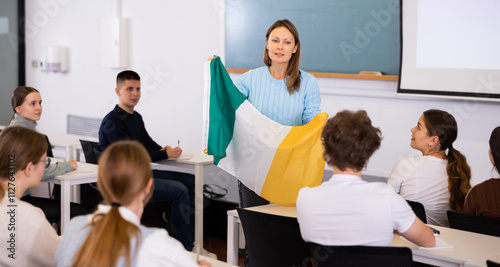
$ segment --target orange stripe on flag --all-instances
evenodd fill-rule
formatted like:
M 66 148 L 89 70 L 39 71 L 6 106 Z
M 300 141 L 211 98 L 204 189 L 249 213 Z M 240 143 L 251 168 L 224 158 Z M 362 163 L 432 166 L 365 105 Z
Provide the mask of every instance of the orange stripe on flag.
M 321 141 L 321 133 L 328 117 L 327 113 L 318 113 L 316 117 L 307 124 L 303 126 L 294 126 L 279 146 L 272 162 L 260 195 L 266 199 L 272 199 L 275 204 L 295 204 L 298 193 L 301 188 L 307 186 L 318 186 L 321 182 L 325 166 L 325 162 L 323 158 L 323 149 Z

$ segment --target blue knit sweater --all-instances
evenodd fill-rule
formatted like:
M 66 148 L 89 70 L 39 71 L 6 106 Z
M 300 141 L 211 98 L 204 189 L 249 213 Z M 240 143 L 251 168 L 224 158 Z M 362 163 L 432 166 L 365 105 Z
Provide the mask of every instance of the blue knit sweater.
M 319 87 L 315 79 L 311 74 L 301 71 L 301 85 L 298 91 L 290 95 L 288 91 L 284 80 L 277 80 L 270 74 L 267 65 L 259 68 L 249 71 L 242 75 L 236 80 L 235 85 L 254 107 L 267 117 L 283 125 L 290 126 L 298 126 L 306 124 L 314 118 L 320 112 L 320 106 L 321 100 Z

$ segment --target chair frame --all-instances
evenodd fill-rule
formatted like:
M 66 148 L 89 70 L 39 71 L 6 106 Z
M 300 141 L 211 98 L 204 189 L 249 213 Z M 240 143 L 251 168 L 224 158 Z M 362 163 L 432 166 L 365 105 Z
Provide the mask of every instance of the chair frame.
M 457 229 L 489 235 L 500 237 L 500 218 L 485 216 L 469 214 L 464 213 L 451 210 L 448 210 L 447 213 L 449 222 L 451 228 Z
M 318 244 L 311 242 L 307 242 L 310 251 L 314 267 L 329 266 L 341 266 L 362 267 L 366 266 L 377 267 L 406 267 L 410 267 L 413 265 L 412 258 L 412 253 L 411 249 L 406 247 L 360 246 L 327 246 Z
M 425 208 L 422 203 L 415 201 L 406 200 L 407 202 L 410 206 L 417 217 L 425 224 L 427 224 L 426 214 L 425 212 Z
M 245 237 L 246 244 L 249 257 L 249 264 L 252 266 L 311 266 L 311 260 L 308 248 L 300 233 L 300 229 L 296 218 L 258 212 L 246 209 L 237 208 L 237 209 Z

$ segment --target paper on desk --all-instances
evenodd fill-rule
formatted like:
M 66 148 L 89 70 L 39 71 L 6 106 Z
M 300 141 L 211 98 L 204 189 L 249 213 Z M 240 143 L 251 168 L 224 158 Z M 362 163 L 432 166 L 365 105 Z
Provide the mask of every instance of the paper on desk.
M 453 248 L 453 246 L 448 244 L 437 237 L 436 238 L 436 243 L 434 247 L 425 247 L 419 246 L 412 242 L 402 236 L 400 238 L 404 241 L 415 246 L 420 250 L 429 250 L 444 249 L 448 249 Z
M 77 171 L 79 173 L 88 173 L 95 172 L 96 168 L 93 168 L 88 165 L 84 164 L 78 164 L 77 162 L 77 166 L 78 165 L 76 170 L 74 171 Z
M 181 155 L 177 158 L 174 158 L 170 159 L 170 158 L 167 160 L 189 160 L 194 154 L 193 152 L 189 152 L 183 151 Z

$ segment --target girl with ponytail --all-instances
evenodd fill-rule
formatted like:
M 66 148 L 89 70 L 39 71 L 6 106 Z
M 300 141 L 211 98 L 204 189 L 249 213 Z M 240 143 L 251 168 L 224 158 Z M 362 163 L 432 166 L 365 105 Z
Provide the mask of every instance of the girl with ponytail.
M 411 129 L 412 135 L 410 146 L 422 152 L 422 157 L 403 158 L 395 165 L 389 178 L 388 182 L 404 199 L 423 203 L 426 213 L 427 223 L 436 225 L 449 226 L 446 212 L 450 209 L 463 212 L 465 198 L 470 188 L 471 170 L 464 156 L 452 146 L 457 137 L 457 124 L 455 118 L 447 112 L 435 109 L 424 111 L 415 127 Z
M 150 156 L 143 146 L 135 141 L 119 141 L 109 146 L 102 155 L 99 161 L 98 180 L 98 187 L 104 199 L 104 203 L 99 205 L 95 214 L 73 218 L 64 234 L 63 239 L 56 253 L 55 260 L 57 266 L 199 266 L 188 253 L 180 242 L 173 238 L 163 229 L 151 228 L 140 225 L 140 220 L 145 205 L 150 198 L 153 191 L 153 183 Z M 205 266 L 211 266 L 205 261 L 199 261 Z

